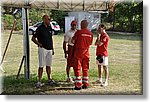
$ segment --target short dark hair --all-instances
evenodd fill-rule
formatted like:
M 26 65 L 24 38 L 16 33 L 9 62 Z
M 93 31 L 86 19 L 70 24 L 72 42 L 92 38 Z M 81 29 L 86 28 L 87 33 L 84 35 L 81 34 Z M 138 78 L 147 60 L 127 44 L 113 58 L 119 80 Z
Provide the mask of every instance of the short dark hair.
M 42 20 L 44 20 L 46 16 L 50 16 L 49 15 L 45 15 L 47 14 L 43 15 Z

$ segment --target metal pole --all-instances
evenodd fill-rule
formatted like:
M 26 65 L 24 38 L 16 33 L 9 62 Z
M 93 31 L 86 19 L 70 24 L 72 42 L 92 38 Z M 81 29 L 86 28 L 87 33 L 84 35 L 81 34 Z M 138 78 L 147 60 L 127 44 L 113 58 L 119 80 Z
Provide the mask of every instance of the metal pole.
M 24 50 L 24 54 L 25 58 L 24 62 L 25 60 L 24 65 L 24 71 L 25 79 L 29 79 L 30 77 L 30 66 L 29 59 L 30 61 L 30 57 L 29 53 L 30 55 L 29 50 L 29 41 L 28 26 L 28 12 L 27 8 L 22 8 L 22 14 L 23 28 L 23 36 Z
M 29 63 L 30 58 L 29 53 L 29 35 L 28 31 L 29 33 L 28 28 L 28 11 L 26 7 L 25 10 L 26 14 L 25 12 L 26 16 L 26 57 L 27 71 L 27 77 L 29 80 L 30 73 L 30 69 L 29 66 L 30 68 Z

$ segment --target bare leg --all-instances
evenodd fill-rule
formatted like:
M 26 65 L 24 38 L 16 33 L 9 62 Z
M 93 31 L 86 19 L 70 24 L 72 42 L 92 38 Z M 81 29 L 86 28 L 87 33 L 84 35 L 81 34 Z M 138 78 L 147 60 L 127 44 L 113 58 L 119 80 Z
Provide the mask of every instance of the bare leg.
M 51 77 L 51 67 L 50 66 L 46 66 L 46 70 L 48 79 L 49 80 L 53 79 Z
M 105 81 L 108 81 L 108 74 L 109 74 L 108 70 L 108 66 L 102 66 L 104 67 L 105 75 Z
M 102 79 L 102 77 L 103 69 L 101 65 L 98 65 L 98 75 L 99 79 Z M 101 80 L 101 81 L 102 81 L 103 80 Z
M 43 71 L 43 67 L 39 67 L 38 72 L 38 81 L 41 82 L 42 75 Z
M 67 78 L 70 78 L 70 67 L 68 65 L 66 68 Z

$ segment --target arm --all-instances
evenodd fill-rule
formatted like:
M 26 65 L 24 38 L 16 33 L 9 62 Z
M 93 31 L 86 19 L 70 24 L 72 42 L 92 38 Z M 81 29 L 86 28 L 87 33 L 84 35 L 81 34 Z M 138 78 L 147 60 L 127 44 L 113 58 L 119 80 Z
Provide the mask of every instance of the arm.
M 74 44 L 75 44 L 75 40 L 73 39 L 70 41 Z
M 92 35 L 91 41 L 90 45 L 92 45 L 93 39 L 93 33 Z
M 35 38 L 33 35 L 31 40 L 37 45 L 41 47 L 42 47 L 42 44 L 38 42 L 38 39 L 37 41 L 36 36 Z
M 76 31 L 76 32 L 72 38 L 71 42 L 72 42 L 74 45 L 78 37 L 78 32 L 80 31 Z
M 67 31 L 64 36 L 63 46 L 63 50 L 65 55 L 65 58 L 67 58 L 67 46 L 66 46 L 69 41 L 69 36 L 68 35 L 69 31 Z
M 67 58 L 67 54 L 66 47 L 66 42 L 64 40 L 63 44 L 63 48 L 65 56 L 65 58 Z
M 38 27 L 36 30 L 36 33 L 32 36 L 31 40 L 39 47 L 42 47 L 42 44 L 38 42 L 37 38 L 40 32 Z
M 102 46 L 104 43 L 100 41 L 99 46 Z
M 100 41 L 100 35 L 101 34 L 97 33 L 97 38 L 95 42 L 95 45 L 99 45 Z
M 52 39 L 52 55 L 54 55 L 54 51 L 53 44 L 53 37 Z
M 104 43 L 97 39 L 96 40 L 95 45 L 102 46 Z
M 100 40 L 98 37 L 95 42 L 95 45 L 102 46 L 104 43 L 101 41 Z

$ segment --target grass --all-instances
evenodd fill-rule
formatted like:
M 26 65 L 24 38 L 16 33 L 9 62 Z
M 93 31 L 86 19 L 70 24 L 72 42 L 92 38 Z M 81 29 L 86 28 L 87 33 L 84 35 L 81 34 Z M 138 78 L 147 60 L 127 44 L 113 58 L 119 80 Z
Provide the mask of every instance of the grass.
M 35 94 L 39 95 L 40 94 L 75 94 L 88 94 L 111 95 L 117 95 L 115 94 L 128 95 L 143 94 L 143 87 L 142 89 L 143 83 L 142 79 L 143 74 L 142 51 L 142 42 L 143 36 L 138 34 L 132 35 L 109 34 L 110 38 L 109 47 L 109 86 L 105 87 L 102 87 L 98 85 L 94 84 L 92 84 L 97 78 L 97 66 L 95 62 L 95 50 L 96 48 L 93 44 L 90 48 L 90 65 L 89 74 L 90 88 L 87 90 L 76 91 L 71 89 L 75 86 L 75 85 L 64 82 L 66 79 L 65 67 L 66 65 L 66 60 L 64 57 L 62 46 L 63 40 L 63 34 L 53 36 L 54 44 L 55 54 L 53 57 L 53 66 L 52 64 L 53 70 L 52 75 L 54 80 L 58 81 L 58 86 L 50 86 L 46 85 L 42 88 L 40 90 L 35 88 L 35 84 L 37 80 L 38 61 L 37 52 L 37 47 L 30 39 L 30 79 L 28 80 L 24 79 L 24 69 L 22 68 L 19 78 L 20 79 L 16 79 L 16 77 L 19 67 L 23 54 L 23 43 L 22 38 L 23 40 L 22 32 L 21 31 L 17 32 L 14 32 L 3 64 L 3 68 L 7 72 L 3 74 L 4 83 L 3 84 L 3 93 L 1 94 L 28 94 L 30 95 Z M 10 31 L 4 31 L 3 36 L 3 45 L 2 49 L 4 50 Z M 44 69 L 43 78 L 43 82 L 47 83 L 47 79 L 46 72 Z M 73 70 L 71 70 L 71 74 L 73 77 Z M 95 34 L 93 43 L 94 42 L 96 38 Z M 31 35 L 30 38 L 31 40 Z

